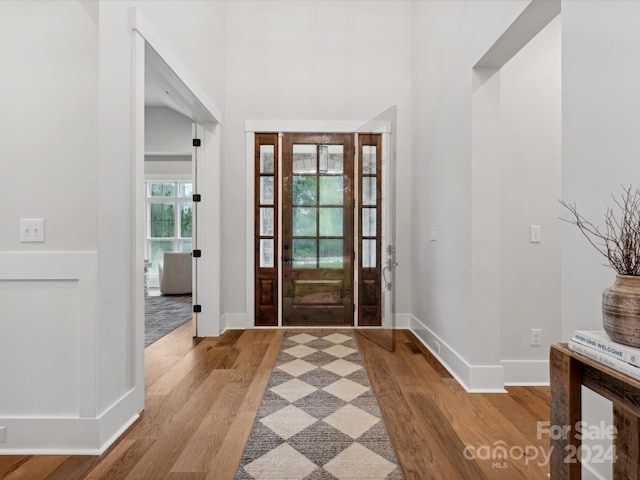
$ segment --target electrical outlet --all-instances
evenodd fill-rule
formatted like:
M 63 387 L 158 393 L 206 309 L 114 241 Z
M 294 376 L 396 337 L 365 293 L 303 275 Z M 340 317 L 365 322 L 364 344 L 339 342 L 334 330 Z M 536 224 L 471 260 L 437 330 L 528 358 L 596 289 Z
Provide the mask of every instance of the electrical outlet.
M 22 218 L 20 221 L 20 243 L 43 243 L 45 240 L 45 221 L 41 218 Z
M 4 426 L 0 426 L 0 443 L 2 443 L 6 442 L 6 427 Z
M 531 329 L 530 332 L 530 345 L 534 346 L 538 346 L 541 345 L 541 329 Z
M 438 239 L 438 228 L 434 226 L 435 227 L 431 227 L 430 232 L 430 241 L 437 241 Z
M 440 344 L 436 341 L 434 341 L 434 347 L 437 353 L 439 354 L 440 352 Z

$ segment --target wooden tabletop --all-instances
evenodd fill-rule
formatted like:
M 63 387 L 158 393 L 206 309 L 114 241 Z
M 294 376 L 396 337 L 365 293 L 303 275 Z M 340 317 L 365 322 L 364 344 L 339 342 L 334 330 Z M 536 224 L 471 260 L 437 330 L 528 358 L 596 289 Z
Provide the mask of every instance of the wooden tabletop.
M 640 389 L 640 381 L 637 380 L 616 370 L 570 349 L 567 343 L 560 343 L 551 346 L 551 348 L 559 351 L 566 355 L 578 360 L 585 365 L 600 370 L 604 373 L 623 382 L 628 383 L 630 387 Z

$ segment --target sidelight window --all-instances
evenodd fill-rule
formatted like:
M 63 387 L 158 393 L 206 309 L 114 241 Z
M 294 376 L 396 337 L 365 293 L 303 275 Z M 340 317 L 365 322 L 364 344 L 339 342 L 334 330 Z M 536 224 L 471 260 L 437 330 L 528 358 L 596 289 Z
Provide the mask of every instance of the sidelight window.
M 381 325 L 381 235 L 381 176 L 382 172 L 381 145 L 381 136 L 372 134 L 360 134 L 359 139 L 360 176 L 359 181 L 360 190 L 359 205 L 359 235 L 358 242 L 360 247 L 359 272 L 359 326 L 377 326 Z
M 278 177 L 279 173 L 278 156 L 278 134 L 265 133 L 256 135 L 254 167 L 255 177 L 255 265 L 255 325 L 273 326 L 278 324 L 278 300 L 277 296 L 278 288 L 277 276 L 278 258 L 277 254 L 278 242 Z

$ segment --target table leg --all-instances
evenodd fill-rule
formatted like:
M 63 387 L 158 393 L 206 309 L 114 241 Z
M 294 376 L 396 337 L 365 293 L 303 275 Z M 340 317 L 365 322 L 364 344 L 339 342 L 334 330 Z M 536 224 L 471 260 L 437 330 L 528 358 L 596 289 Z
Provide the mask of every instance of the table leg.
M 552 348 L 550 354 L 550 365 L 551 397 L 550 402 L 551 416 L 550 435 L 551 455 L 550 476 L 551 480 L 581 480 L 581 468 L 579 448 L 582 442 L 576 437 L 576 425 L 581 419 L 581 394 L 582 372 L 579 362 L 558 350 Z
M 640 480 L 640 421 L 637 416 L 614 402 L 613 409 L 613 415 L 614 425 L 617 431 L 617 435 L 615 443 L 615 451 L 617 458 L 613 464 L 613 480 Z

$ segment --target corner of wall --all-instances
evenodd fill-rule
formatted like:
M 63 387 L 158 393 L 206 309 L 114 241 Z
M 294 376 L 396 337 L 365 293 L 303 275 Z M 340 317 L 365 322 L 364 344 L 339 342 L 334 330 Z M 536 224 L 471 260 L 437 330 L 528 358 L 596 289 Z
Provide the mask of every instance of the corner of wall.
M 502 365 L 471 365 L 457 352 L 439 337 L 422 322 L 414 316 L 410 314 L 410 324 L 409 328 L 426 347 L 443 365 L 468 393 L 505 393 L 504 386 L 504 369 Z
M 107 450 L 111 444 L 117 440 L 139 417 L 138 413 L 132 415 L 131 412 L 138 412 L 138 401 L 136 388 L 128 392 L 108 409 L 98 418 L 99 434 L 100 443 L 99 450 L 100 454 Z
M 51 417 L 31 418 L 0 418 L 0 424 L 6 427 L 8 442 L 0 448 L 0 454 L 11 455 L 99 455 L 106 451 L 139 417 L 138 413 L 131 415 L 131 411 L 136 411 L 138 401 L 136 389 L 132 389 L 97 418 L 82 418 L 78 417 L 56 418 Z
M 220 332 L 220 336 L 228 330 L 241 330 L 249 328 L 252 328 L 252 325 L 248 324 L 246 314 L 242 313 L 225 313 L 221 319 Z

